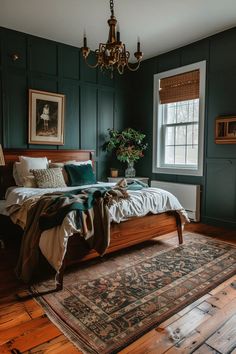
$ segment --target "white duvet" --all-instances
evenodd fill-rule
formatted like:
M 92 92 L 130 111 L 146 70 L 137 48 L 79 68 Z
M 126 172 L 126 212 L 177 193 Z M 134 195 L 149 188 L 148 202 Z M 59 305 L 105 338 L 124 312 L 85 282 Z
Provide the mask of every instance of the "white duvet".
M 147 188 L 137 191 L 128 191 L 130 198 L 128 199 L 122 199 L 109 207 L 110 218 L 111 222 L 119 223 L 133 217 L 137 217 L 144 216 L 149 213 L 155 214 L 173 210 L 176 210 L 179 214 L 183 222 L 188 220 L 187 214 L 175 196 L 164 190 L 151 187 L 153 188 Z M 75 226 L 76 224 L 74 220 L 76 213 L 72 211 L 64 218 L 62 225 L 50 229 L 43 232 L 41 235 L 39 246 L 42 253 L 55 270 L 58 271 L 62 264 L 66 250 L 68 239 L 71 235 L 79 231 Z M 6 194 L 6 209 L 14 222 L 19 224 L 23 228 L 25 227 L 27 214 L 23 204 L 32 196 L 39 196 L 48 193 L 58 191 L 68 191 L 78 189 L 82 189 L 99 186 L 110 187 L 114 186 L 114 183 L 98 183 L 100 184 L 86 186 L 76 187 L 42 189 L 38 188 L 33 188 L 13 187 L 9 188 Z

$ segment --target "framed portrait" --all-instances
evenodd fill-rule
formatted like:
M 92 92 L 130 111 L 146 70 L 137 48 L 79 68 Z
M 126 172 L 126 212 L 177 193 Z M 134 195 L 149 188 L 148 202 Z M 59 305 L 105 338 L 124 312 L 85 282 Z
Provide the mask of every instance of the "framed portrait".
M 40 144 L 63 145 L 64 143 L 64 115 L 65 95 L 54 93 L 41 91 L 30 89 L 29 92 L 29 129 L 28 144 Z

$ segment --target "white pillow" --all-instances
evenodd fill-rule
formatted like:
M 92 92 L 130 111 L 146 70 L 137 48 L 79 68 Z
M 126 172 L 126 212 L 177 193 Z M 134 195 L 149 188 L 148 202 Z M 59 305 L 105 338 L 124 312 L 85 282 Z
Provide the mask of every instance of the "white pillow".
M 28 175 L 30 176 L 23 177 L 23 186 L 27 188 L 36 188 L 38 187 L 34 176 L 32 175 Z
M 72 162 L 68 163 L 65 164 L 71 164 L 79 166 L 81 165 L 85 165 L 89 164 L 92 165 L 92 161 L 91 160 L 87 160 L 85 161 L 77 161 L 70 163 Z
M 13 165 L 13 177 L 17 186 L 21 186 L 23 185 L 23 181 L 21 177 L 20 178 L 21 174 L 20 167 L 21 163 L 19 162 L 15 162 Z
M 48 159 L 45 157 L 39 158 L 27 157 L 23 156 L 19 156 L 20 164 L 19 166 L 18 164 L 18 174 L 23 186 L 23 183 L 24 177 L 31 176 L 32 176 L 32 173 L 30 171 L 30 170 L 35 169 L 47 169 L 48 167 Z

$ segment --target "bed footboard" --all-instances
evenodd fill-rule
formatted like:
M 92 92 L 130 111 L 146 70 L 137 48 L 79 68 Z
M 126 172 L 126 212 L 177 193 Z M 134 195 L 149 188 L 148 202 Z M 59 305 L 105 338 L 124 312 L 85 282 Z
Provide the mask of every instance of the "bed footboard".
M 175 211 L 165 213 L 136 218 L 118 224 L 114 223 L 111 224 L 111 237 L 110 244 L 106 252 L 106 254 L 120 250 L 156 237 L 175 231 L 177 231 L 179 244 L 183 244 L 182 225 L 180 215 Z M 63 289 L 63 277 L 65 269 L 67 266 L 91 259 L 99 257 L 99 254 L 94 250 L 89 250 L 84 240 L 77 235 L 74 235 L 69 238 L 66 255 L 65 256 L 64 261 L 57 278 L 56 291 Z M 82 247 L 84 254 L 81 254 Z M 83 245 L 83 247 L 79 246 Z

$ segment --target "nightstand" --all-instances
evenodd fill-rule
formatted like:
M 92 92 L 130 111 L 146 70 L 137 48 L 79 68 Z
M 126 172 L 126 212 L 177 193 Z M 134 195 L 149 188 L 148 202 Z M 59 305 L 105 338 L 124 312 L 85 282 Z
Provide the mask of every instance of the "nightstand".
M 142 182 L 148 185 L 149 181 L 149 178 L 147 177 L 138 177 L 130 178 L 126 178 L 122 176 L 118 177 L 108 177 L 108 182 L 113 182 L 117 183 L 119 181 L 124 178 L 128 181 L 130 181 L 137 180 Z

